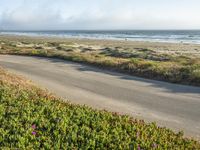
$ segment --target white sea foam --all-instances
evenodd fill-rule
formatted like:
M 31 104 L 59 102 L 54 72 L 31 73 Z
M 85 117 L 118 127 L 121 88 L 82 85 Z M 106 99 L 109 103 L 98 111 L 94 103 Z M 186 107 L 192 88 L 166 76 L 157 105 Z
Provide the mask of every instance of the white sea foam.
M 36 36 L 56 37 L 67 38 L 78 38 L 99 39 L 105 39 L 120 40 L 141 41 L 160 42 L 181 43 L 191 43 L 200 44 L 200 30 L 167 30 L 169 31 L 163 30 L 159 30 L 161 31 L 155 30 L 139 30 L 141 31 L 136 30 L 132 30 L 128 31 L 129 30 L 117 31 L 83 31 L 79 30 L 75 31 L 76 30 L 72 31 L 0 31 L 1 36 L 2 35 L 15 35 Z

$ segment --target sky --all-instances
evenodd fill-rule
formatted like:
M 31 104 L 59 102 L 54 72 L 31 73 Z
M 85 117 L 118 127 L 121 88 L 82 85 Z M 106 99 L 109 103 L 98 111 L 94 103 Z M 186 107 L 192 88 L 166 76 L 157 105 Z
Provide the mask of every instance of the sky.
M 185 29 L 200 29 L 200 0 L 0 0 L 0 30 L 70 30 L 107 30 L 114 29 L 112 30 L 123 29 Z

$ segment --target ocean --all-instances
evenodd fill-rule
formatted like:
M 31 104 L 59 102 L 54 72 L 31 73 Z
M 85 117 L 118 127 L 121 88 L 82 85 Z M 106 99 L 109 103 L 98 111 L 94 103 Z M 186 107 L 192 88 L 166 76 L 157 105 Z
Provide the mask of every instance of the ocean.
M 36 36 L 56 37 L 67 38 L 78 38 L 97 39 L 103 39 L 118 40 L 139 41 L 159 42 L 178 43 L 189 43 L 200 44 L 200 30 L 103 30 L 61 30 L 57 31 L 0 31 L 0 35 L 15 35 Z

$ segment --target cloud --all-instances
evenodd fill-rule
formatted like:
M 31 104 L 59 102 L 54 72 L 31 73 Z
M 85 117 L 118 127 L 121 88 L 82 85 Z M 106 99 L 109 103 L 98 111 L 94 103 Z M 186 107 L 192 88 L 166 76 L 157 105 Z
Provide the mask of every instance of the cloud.
M 29 9 L 19 8 L 12 11 L 6 11 L 2 13 L 0 17 L 1 19 L 1 25 L 3 28 L 10 29 L 37 29 L 82 29 L 91 29 L 100 28 L 98 29 L 107 28 L 113 28 L 113 25 L 120 28 L 124 25 L 129 21 L 130 22 L 132 18 L 130 16 L 124 15 L 119 15 L 115 12 L 111 13 L 103 12 L 105 11 L 96 9 L 94 10 L 90 9 L 74 14 L 67 14 L 66 12 L 62 12 L 62 10 L 42 9 L 41 8 Z
M 6 12 L 2 13 L 1 17 L 1 26 L 8 29 L 31 29 L 50 28 L 59 27 L 60 24 L 62 24 L 62 19 L 59 12 L 53 12 L 48 10 L 44 10 L 42 11 L 37 9 L 35 10 L 23 10 L 17 9 L 15 10 L 10 12 Z
M 200 11 L 196 9 L 193 11 L 187 11 L 183 8 L 176 9 L 178 7 L 165 8 L 150 6 L 145 5 L 142 7 L 137 4 L 133 5 L 134 3 L 128 0 L 126 0 L 127 3 L 116 0 L 116 2 L 112 0 L 106 3 L 107 0 L 102 0 L 102 3 L 90 0 L 85 0 L 84 3 L 81 0 L 80 2 L 69 0 L 60 0 L 56 1 L 50 0 L 41 0 L 40 2 L 35 0 L 23 0 L 23 2 L 16 7 L 11 8 L 7 9 L 3 9 L 0 13 L 0 24 L 1 28 L 7 29 L 26 30 L 31 30 L 72 29 L 165 29 L 171 29 L 196 28 L 200 28 L 200 20 L 196 14 Z

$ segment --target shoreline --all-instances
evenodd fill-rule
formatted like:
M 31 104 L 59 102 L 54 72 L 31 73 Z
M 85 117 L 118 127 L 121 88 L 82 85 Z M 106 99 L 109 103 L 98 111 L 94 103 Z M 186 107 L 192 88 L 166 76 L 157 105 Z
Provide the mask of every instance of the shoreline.
M 165 45 L 174 45 L 179 46 L 179 45 L 183 46 L 187 45 L 196 46 L 200 46 L 200 42 L 199 44 L 195 43 L 189 43 L 173 42 L 169 42 L 151 41 L 146 41 L 128 40 L 124 40 L 118 39 L 120 40 L 110 39 L 104 39 L 86 38 L 65 37 L 53 36 L 42 36 L 22 35 L 18 35 L 0 34 L 0 41 L 2 37 L 3 38 L 6 38 L 12 40 L 19 40 L 17 39 L 26 40 L 52 40 L 58 42 L 65 42 L 69 41 L 78 42 L 100 42 L 99 44 L 101 44 L 101 42 L 107 42 L 118 43 L 120 42 L 121 45 L 121 43 L 128 44 L 135 44 L 140 43 L 138 44 L 143 44 L 160 45 L 158 46 Z
M 70 43 L 74 43 L 82 45 L 94 46 L 107 47 L 113 47 L 113 48 L 117 47 L 121 47 L 126 49 L 130 49 L 134 48 L 138 49 L 141 48 L 146 49 L 155 50 L 156 53 L 162 54 L 173 55 L 177 53 L 178 53 L 178 55 L 186 56 L 188 55 L 194 57 L 200 58 L 200 44 L 182 43 L 173 43 L 157 42 L 137 41 L 131 41 L 117 40 L 89 39 L 83 38 L 85 39 L 77 38 L 66 38 L 38 36 L 30 36 L 12 35 L 0 35 L 0 40 L 5 40 L 18 42 L 16 41 L 24 41 L 37 43 L 40 42 L 56 42 L 61 43 L 65 42 Z
M 188 44 L 161 43 L 143 42 L 121 41 L 96 40 L 80 39 L 70 39 L 43 37 L 12 36 L 0 36 L 0 53 L 3 54 L 20 55 L 39 56 L 53 58 L 57 58 L 70 61 L 87 64 L 100 68 L 103 68 L 107 70 L 112 70 L 116 72 L 120 72 L 134 76 L 156 80 L 189 85 L 200 86 L 200 45 Z
M 57 36 L 51 35 L 53 36 L 46 35 L 48 36 L 42 35 L 25 35 L 9 34 L 0 34 L 0 39 L 1 37 L 18 38 L 16 37 L 20 38 L 41 39 L 56 40 L 60 40 L 64 41 L 68 40 L 83 41 L 101 41 L 116 42 L 133 43 L 145 43 L 160 44 L 164 44 L 181 45 L 195 45 L 200 46 L 200 43 L 190 42 L 184 42 L 180 41 L 175 42 L 165 41 L 143 40 L 131 40 L 125 39 L 123 40 L 119 38 L 120 39 L 114 38 L 99 38 L 79 37 Z

